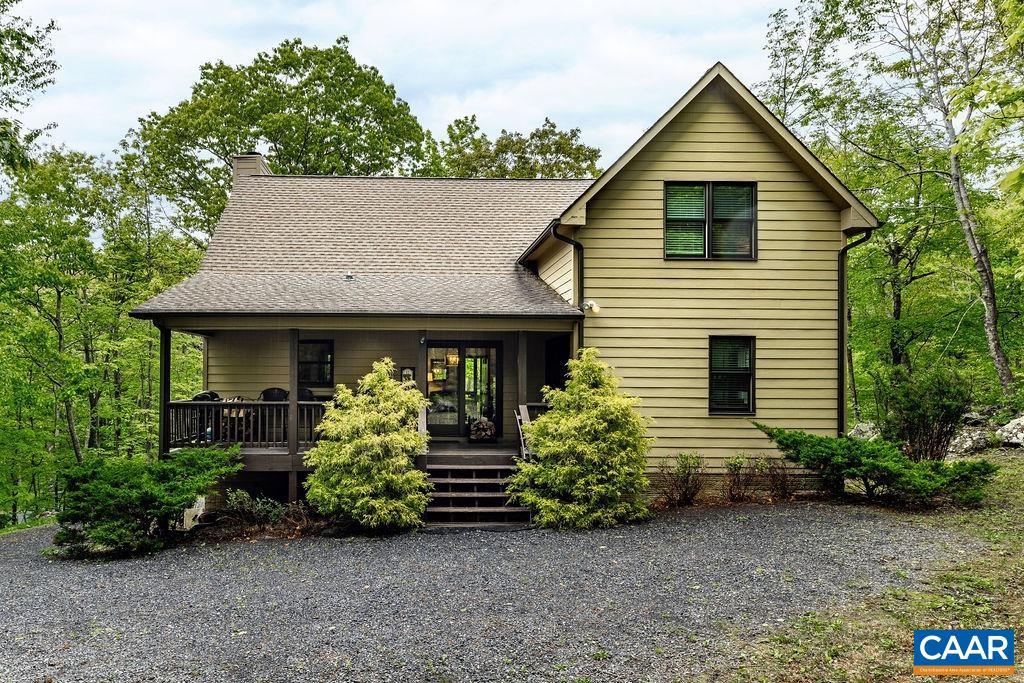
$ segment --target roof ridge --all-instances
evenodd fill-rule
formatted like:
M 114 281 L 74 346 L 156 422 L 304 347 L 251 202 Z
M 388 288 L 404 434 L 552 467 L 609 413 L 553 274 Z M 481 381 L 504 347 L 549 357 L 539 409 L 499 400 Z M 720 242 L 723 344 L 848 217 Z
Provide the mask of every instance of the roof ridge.
M 309 178 L 330 180 L 337 179 L 376 180 L 448 180 L 471 181 L 500 182 L 593 182 L 595 178 L 499 178 L 477 177 L 433 176 L 409 176 L 387 175 L 368 176 L 362 175 L 326 175 L 304 174 L 257 174 L 243 177 L 247 180 L 252 179 L 276 179 Z

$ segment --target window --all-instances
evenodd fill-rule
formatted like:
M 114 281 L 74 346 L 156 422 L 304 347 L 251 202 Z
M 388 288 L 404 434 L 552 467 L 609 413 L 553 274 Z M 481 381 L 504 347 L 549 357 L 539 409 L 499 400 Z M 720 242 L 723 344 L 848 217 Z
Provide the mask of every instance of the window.
M 300 387 L 332 387 L 334 374 L 334 344 L 332 340 L 300 340 L 298 351 L 298 378 Z
M 755 210 L 756 186 L 752 183 L 720 182 L 674 182 L 665 184 L 665 227 L 664 250 L 666 258 L 729 259 L 755 259 Z
M 754 391 L 755 341 L 754 337 L 737 336 L 711 336 L 709 343 L 710 366 L 709 371 L 709 411 L 713 414 L 753 414 L 755 410 Z

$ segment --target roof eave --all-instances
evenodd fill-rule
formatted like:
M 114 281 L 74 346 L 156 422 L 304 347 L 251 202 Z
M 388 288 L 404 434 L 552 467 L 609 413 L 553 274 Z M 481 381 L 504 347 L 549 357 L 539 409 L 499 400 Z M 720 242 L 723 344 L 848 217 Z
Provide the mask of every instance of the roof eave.
M 686 107 L 716 79 L 720 79 L 740 98 L 741 102 L 752 116 L 765 124 L 778 138 L 778 142 L 794 152 L 808 167 L 809 175 L 822 186 L 828 189 L 841 208 L 852 208 L 861 219 L 855 223 L 865 228 L 878 227 L 879 220 L 834 173 L 829 170 L 746 86 L 741 83 L 723 63 L 717 62 L 635 142 L 584 191 L 558 218 L 563 224 L 578 225 L 585 222 L 586 204 L 598 192 Z
M 534 318 L 557 319 L 573 319 L 584 317 L 584 313 L 574 309 L 561 312 L 530 312 L 516 313 L 472 312 L 457 313 L 447 312 L 443 313 L 414 311 L 337 311 L 331 312 L 316 310 L 254 311 L 235 309 L 213 310 L 203 310 L 158 309 L 141 311 L 136 309 L 129 312 L 129 316 L 137 319 L 150 320 L 171 316 L 187 316 L 210 317 L 220 316 L 289 317 L 404 317 L 455 318 L 506 318 L 525 319 Z

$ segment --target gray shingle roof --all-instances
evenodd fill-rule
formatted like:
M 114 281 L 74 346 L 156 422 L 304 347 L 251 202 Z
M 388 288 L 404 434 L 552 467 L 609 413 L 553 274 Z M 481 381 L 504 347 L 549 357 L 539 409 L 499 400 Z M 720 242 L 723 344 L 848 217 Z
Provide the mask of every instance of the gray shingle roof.
M 518 256 L 550 222 L 590 185 L 591 180 L 512 180 L 358 177 L 252 176 L 238 179 L 197 275 L 141 304 L 133 313 L 144 317 L 172 313 L 272 313 L 574 316 L 580 314 L 540 279 L 516 263 Z

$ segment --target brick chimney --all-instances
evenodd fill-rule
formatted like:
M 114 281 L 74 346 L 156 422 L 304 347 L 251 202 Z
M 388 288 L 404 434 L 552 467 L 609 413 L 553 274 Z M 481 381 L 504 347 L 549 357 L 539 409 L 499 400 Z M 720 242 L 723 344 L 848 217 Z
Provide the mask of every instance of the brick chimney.
M 258 175 L 273 175 L 263 155 L 254 151 L 243 154 L 232 156 L 233 175 L 233 180 L 237 181 L 240 177 Z

